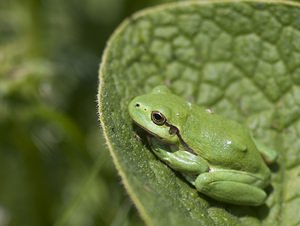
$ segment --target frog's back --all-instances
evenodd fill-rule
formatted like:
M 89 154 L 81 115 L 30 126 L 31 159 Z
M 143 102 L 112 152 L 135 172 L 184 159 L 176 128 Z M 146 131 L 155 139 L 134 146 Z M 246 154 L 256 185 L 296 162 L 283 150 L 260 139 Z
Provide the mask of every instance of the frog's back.
M 216 168 L 224 168 L 240 170 L 244 170 L 249 172 L 265 174 L 268 177 L 269 170 L 265 164 L 253 141 L 247 128 L 241 124 L 205 110 L 197 106 L 192 106 L 190 115 L 186 122 L 181 135 L 183 139 L 193 151 L 208 161 L 208 163 Z

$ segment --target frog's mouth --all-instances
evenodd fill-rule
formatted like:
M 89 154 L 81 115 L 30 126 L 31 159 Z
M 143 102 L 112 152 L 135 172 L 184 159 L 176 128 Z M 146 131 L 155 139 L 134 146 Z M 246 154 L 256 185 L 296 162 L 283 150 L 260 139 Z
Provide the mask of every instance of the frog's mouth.
M 144 130 L 150 135 L 163 141 L 165 140 L 163 139 L 165 138 L 161 137 L 145 127 L 137 122 L 138 121 L 133 120 L 135 124 L 136 124 L 141 128 Z

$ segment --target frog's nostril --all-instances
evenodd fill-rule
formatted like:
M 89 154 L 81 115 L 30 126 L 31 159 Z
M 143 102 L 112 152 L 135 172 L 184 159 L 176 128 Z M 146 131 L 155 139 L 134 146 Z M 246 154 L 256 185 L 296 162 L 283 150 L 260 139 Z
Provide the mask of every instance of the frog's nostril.
M 138 103 L 136 103 L 135 107 L 140 107 L 140 104 Z

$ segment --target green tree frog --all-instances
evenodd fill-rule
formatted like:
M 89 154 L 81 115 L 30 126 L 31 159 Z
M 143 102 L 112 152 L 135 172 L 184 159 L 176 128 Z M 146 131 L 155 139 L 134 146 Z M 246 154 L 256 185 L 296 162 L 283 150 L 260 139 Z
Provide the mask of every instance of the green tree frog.
M 227 119 L 206 109 L 188 102 L 173 93 L 165 86 L 158 86 L 153 89 L 151 93 L 139 96 L 135 98 L 130 102 L 128 108 L 132 120 L 149 133 L 153 135 L 150 139 L 151 147 L 156 156 L 174 170 L 179 172 L 200 192 L 216 200 L 233 204 L 240 205 L 258 206 L 265 202 L 267 195 L 263 189 L 270 183 L 270 171 L 266 164 L 274 162 L 277 156 L 275 151 L 262 145 L 253 138 L 247 128 L 241 124 L 235 121 Z

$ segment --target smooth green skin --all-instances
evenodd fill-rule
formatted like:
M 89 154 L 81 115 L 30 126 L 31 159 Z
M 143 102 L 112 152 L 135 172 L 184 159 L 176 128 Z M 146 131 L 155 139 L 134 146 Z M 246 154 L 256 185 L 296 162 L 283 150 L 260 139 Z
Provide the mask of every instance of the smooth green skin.
M 130 116 L 136 123 L 154 136 L 149 139 L 153 150 L 157 157 L 167 164 L 173 169 L 182 173 L 189 182 L 195 186 L 198 191 L 214 199 L 232 204 L 257 206 L 265 202 L 267 195 L 263 189 L 270 183 L 270 171 L 265 163 L 271 163 L 276 160 L 277 155 L 275 151 L 266 147 L 254 140 L 246 127 L 234 121 L 227 119 L 208 110 L 192 104 L 171 93 L 167 87 L 163 86 L 157 86 L 151 93 L 134 98 L 130 103 L 128 107 Z M 167 124 L 162 125 L 158 125 L 153 122 L 151 118 L 152 111 L 159 111 L 165 116 Z

